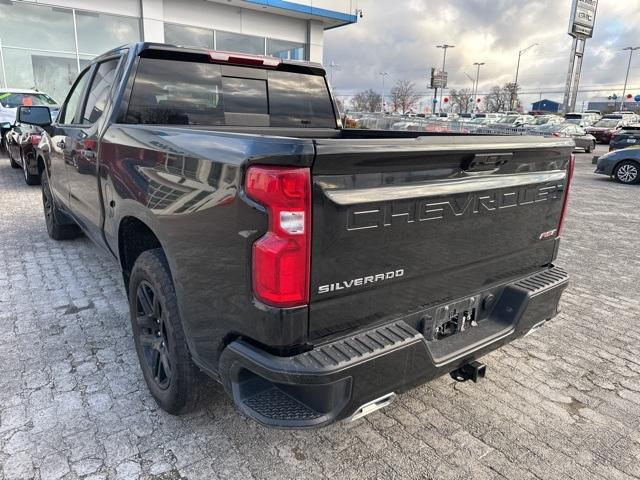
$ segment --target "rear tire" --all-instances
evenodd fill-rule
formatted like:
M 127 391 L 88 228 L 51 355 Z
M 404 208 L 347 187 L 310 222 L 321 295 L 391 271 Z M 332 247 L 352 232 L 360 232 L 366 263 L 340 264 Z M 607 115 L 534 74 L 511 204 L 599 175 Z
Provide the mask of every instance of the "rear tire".
M 144 251 L 136 260 L 130 276 L 129 289 L 130 314 L 135 346 L 144 378 L 150 392 L 158 405 L 168 413 L 176 415 L 190 412 L 197 408 L 200 398 L 209 380 L 193 363 L 186 341 L 177 305 L 177 299 L 167 261 L 162 248 Z
M 23 157 L 23 164 L 22 168 L 23 168 L 24 177 L 26 184 L 31 186 L 40 184 L 40 176 L 37 174 L 31 174 L 28 169 L 28 162 Z
M 594 141 L 592 141 L 587 149 L 586 148 L 586 153 L 591 153 L 596 147 L 596 142 Z
M 15 169 L 21 168 L 20 167 L 20 165 L 16 162 L 14 161 L 13 157 L 9 148 L 7 148 L 7 152 L 9 157 L 11 167 Z
M 79 227 L 63 212 L 56 206 L 50 189 L 46 172 L 42 173 L 42 188 L 43 206 L 48 236 L 55 240 L 64 240 L 73 239 L 79 237 L 82 233 Z
M 640 183 L 640 164 L 630 160 L 626 160 L 619 163 L 616 167 L 614 171 L 614 179 L 620 183 L 627 184 L 636 184 Z

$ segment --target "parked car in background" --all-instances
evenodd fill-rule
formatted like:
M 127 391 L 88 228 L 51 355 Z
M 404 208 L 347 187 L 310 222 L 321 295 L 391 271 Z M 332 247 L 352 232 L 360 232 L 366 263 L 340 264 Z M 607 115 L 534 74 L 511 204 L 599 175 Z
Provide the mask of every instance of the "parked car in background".
M 596 140 L 594 136 L 589 134 L 582 128 L 572 123 L 566 122 L 557 124 L 557 123 L 543 125 L 535 129 L 538 131 L 546 133 L 552 136 L 563 137 L 563 136 L 570 137 L 574 140 L 576 148 L 582 149 L 588 153 L 592 152 L 595 148 L 596 144 Z
M 633 124 L 621 128 L 618 132 L 614 134 L 610 142 L 609 151 L 633 147 L 640 148 L 640 124 Z
M 26 124 L 16 123 L 5 135 L 5 144 L 11 166 L 14 168 L 22 168 L 25 181 L 28 185 L 36 185 L 40 183 L 40 174 L 43 167 L 38 165 L 36 153 L 36 149 L 41 139 L 42 128 L 35 126 Z
M 559 124 L 565 122 L 562 118 L 556 115 L 537 115 L 526 125 L 538 126 L 542 125 L 546 125 Z
M 597 110 L 585 110 L 584 114 L 585 113 L 592 114 L 598 118 L 598 119 L 602 117 L 602 115 L 601 111 Z
M 495 113 L 477 112 L 474 116 L 474 118 L 480 118 L 486 120 L 486 123 L 493 123 L 504 116 L 503 114 Z
M 584 112 L 571 112 L 564 115 L 564 117 L 566 122 L 574 124 L 584 128 L 589 126 L 596 122 L 598 118 L 592 114 Z
M 627 148 L 625 149 L 615 150 L 605 154 L 598 158 L 595 173 L 599 174 L 608 175 L 617 181 L 624 184 L 640 184 L 640 148 Z
M 16 111 L 18 106 L 46 106 L 51 110 L 52 121 L 56 119 L 59 109 L 58 104 L 47 94 L 36 90 L 20 89 L 8 89 L 0 89 L 0 137 L 2 140 L 2 147 L 5 147 L 6 132 L 14 125 L 16 118 Z
M 618 132 L 623 126 L 627 125 L 627 122 L 619 116 L 615 116 L 611 117 L 606 114 L 604 117 L 593 125 L 585 129 L 587 133 L 593 135 L 598 143 L 609 143 L 614 134 Z
M 617 111 L 613 112 L 613 115 L 619 115 L 631 122 L 639 121 L 637 120 L 639 119 L 637 114 L 631 111 L 625 110 L 621 110 L 623 111 Z
M 532 121 L 533 121 L 534 117 L 529 115 L 506 115 L 501 118 L 497 119 L 494 123 L 499 126 L 508 127 L 519 127 L 524 125 Z

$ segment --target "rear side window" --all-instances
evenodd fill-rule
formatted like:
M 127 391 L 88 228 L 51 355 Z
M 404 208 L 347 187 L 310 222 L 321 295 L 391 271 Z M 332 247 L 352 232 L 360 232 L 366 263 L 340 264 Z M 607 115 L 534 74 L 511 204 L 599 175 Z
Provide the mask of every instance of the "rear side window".
M 127 123 L 213 126 L 224 125 L 256 125 L 249 120 L 249 116 L 261 115 L 265 120 L 265 126 L 290 127 L 337 128 L 332 104 L 324 77 L 290 72 L 268 70 L 258 79 L 254 68 L 233 68 L 233 75 L 223 75 L 222 65 L 207 63 L 141 57 L 131 95 L 126 119 Z

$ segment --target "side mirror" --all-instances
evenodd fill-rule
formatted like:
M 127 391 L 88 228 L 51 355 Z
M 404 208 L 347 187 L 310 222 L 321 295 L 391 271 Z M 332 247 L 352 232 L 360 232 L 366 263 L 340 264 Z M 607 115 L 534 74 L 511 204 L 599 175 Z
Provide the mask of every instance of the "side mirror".
M 0 129 L 5 130 L 7 130 L 11 128 L 12 127 L 11 123 L 7 122 L 3 122 L 1 123 L 0 124 Z
M 17 111 L 16 122 L 43 127 L 49 126 L 52 122 L 51 117 L 51 113 L 49 107 L 43 106 L 20 106 Z

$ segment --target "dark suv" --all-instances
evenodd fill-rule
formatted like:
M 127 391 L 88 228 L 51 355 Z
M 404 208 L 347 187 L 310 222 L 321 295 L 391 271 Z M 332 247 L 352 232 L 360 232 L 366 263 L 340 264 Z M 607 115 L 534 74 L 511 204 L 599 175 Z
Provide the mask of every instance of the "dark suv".
M 613 135 L 612 139 L 611 139 L 609 151 L 634 147 L 640 147 L 640 124 L 634 124 L 622 128 L 620 131 Z

